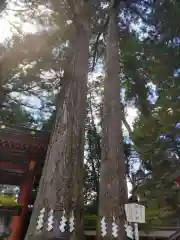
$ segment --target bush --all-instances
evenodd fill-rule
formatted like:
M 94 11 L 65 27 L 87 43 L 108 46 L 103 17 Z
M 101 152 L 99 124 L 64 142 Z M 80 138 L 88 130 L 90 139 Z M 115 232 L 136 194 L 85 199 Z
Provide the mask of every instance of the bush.
M 85 229 L 96 229 L 97 223 L 97 219 L 99 218 L 95 215 L 87 215 L 85 216 L 84 217 L 84 223 Z
M 0 205 L 3 206 L 14 206 L 19 205 L 17 202 L 15 197 L 6 195 L 0 195 Z

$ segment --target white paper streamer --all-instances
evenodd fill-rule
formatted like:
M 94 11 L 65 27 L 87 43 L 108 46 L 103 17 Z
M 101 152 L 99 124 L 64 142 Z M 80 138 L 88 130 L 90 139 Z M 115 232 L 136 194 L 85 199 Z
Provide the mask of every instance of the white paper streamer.
M 74 214 L 72 210 L 71 217 L 69 219 L 69 231 L 72 232 L 73 232 L 75 228 L 74 225 L 75 225 L 74 221 L 75 217 L 74 219 Z
M 51 209 L 48 215 L 48 225 L 47 223 L 48 227 L 47 225 L 47 231 L 51 231 L 53 228 L 54 218 L 53 213 L 54 213 L 52 209 Z
M 60 224 L 59 228 L 61 232 L 65 232 L 65 228 L 67 224 L 67 218 L 65 216 L 66 212 L 65 214 L 65 210 L 64 209 L 63 216 L 61 218 Z
M 125 224 L 124 227 L 125 225 L 125 230 L 127 234 L 127 237 L 131 238 L 132 240 L 134 236 L 133 235 L 133 227 L 131 225 Z
M 107 228 L 106 221 L 105 217 L 102 217 L 101 222 L 101 233 L 102 237 L 106 236 L 107 234 Z
M 38 230 L 38 231 L 43 228 L 44 221 L 45 209 L 44 207 L 41 211 L 40 209 L 40 215 L 38 217 L 37 223 L 36 230 Z
M 112 229 L 112 236 L 115 238 L 119 237 L 118 236 L 118 224 L 117 226 L 115 218 L 113 215 Z

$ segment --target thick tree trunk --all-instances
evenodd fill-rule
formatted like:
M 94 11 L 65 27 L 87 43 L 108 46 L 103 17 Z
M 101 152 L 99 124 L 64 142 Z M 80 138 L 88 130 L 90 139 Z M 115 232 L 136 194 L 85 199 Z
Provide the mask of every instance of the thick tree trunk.
M 89 33 L 88 28 L 85 23 L 76 19 L 76 28 L 72 48 L 74 52 L 72 61 L 68 63 L 68 68 L 65 72 L 65 76 L 66 85 L 64 90 L 62 87 L 62 98 L 61 95 L 53 134 L 50 142 L 37 197 L 26 237 L 27 240 L 33 239 L 61 239 L 78 240 L 82 239 L 83 232 L 81 215 L 83 208 L 83 169 L 84 147 L 84 132 L 86 103 L 87 87 L 88 61 L 89 37 Z M 64 213 L 65 210 L 65 217 L 68 219 L 74 214 L 75 229 L 72 233 L 67 229 L 65 233 L 61 232 L 59 228 L 61 219 Z M 45 208 L 45 215 L 42 228 L 37 233 L 36 229 L 37 221 L 41 209 Z M 47 232 L 48 220 L 48 214 L 50 210 L 53 210 L 53 229 Z M 67 228 L 69 225 L 69 221 L 67 221 Z
M 124 205 L 127 200 L 127 192 L 125 172 L 125 165 L 123 143 L 123 137 L 121 121 L 122 121 L 122 115 L 120 99 L 119 56 L 118 40 L 117 11 L 113 8 L 110 13 L 109 21 L 107 47 L 106 74 L 104 86 L 104 105 L 103 114 L 102 147 L 102 157 L 100 173 L 100 193 L 99 206 L 100 224 L 101 226 L 101 221 L 105 216 L 105 221 L 107 233 L 103 238 L 100 232 L 99 235 L 99 239 L 105 239 L 107 240 L 114 239 L 113 235 L 112 224 L 114 221 L 118 226 L 118 235 L 117 239 L 122 240 L 126 238 L 124 227 L 125 213 L 124 209 Z

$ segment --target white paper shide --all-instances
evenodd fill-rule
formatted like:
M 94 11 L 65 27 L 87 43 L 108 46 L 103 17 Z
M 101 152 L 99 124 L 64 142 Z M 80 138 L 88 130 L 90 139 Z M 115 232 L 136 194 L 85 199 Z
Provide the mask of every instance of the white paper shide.
M 40 210 L 40 213 L 38 217 L 37 223 L 36 230 L 38 230 L 38 231 L 43 228 L 44 221 L 45 209 L 46 208 L 44 208 Z
M 54 219 L 54 214 L 53 216 L 54 212 L 52 209 L 49 211 L 48 217 L 47 230 L 47 231 L 51 231 L 53 229 Z
M 107 226 L 105 217 L 102 217 L 101 222 L 101 236 L 104 237 L 107 235 Z
M 64 215 L 62 215 L 59 228 L 61 232 L 65 232 L 65 228 L 67 224 L 67 218 L 65 216 L 66 214 L 64 209 L 63 214 Z

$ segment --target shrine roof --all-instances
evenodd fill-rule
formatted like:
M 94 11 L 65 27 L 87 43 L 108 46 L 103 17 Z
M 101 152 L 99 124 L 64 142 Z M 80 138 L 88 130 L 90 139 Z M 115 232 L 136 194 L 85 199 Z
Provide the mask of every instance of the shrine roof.
M 4 124 L 5 123 L 0 123 L 0 152 L 2 147 L 4 149 L 6 148 L 10 150 L 11 149 L 15 149 L 21 151 L 25 150 L 27 152 L 37 152 L 46 151 L 48 145 L 50 134 L 49 132 L 42 131 L 30 129 L 23 127 L 18 127 L 14 125 Z
M 50 132 L 39 130 L 31 129 L 24 127 L 13 125 L 2 123 L 0 123 L 0 137 L 2 140 L 2 137 L 6 135 L 13 136 L 19 136 L 19 137 L 23 136 L 29 139 L 42 139 L 46 141 L 49 137 L 50 136 Z
M 24 173 L 29 167 L 32 161 L 36 162 L 35 167 L 35 171 L 39 171 L 42 167 L 44 162 L 49 140 L 51 134 L 48 132 L 25 128 L 26 127 L 16 127 L 18 126 L 2 123 L 0 123 L 0 184 L 20 185 L 19 184 Z

